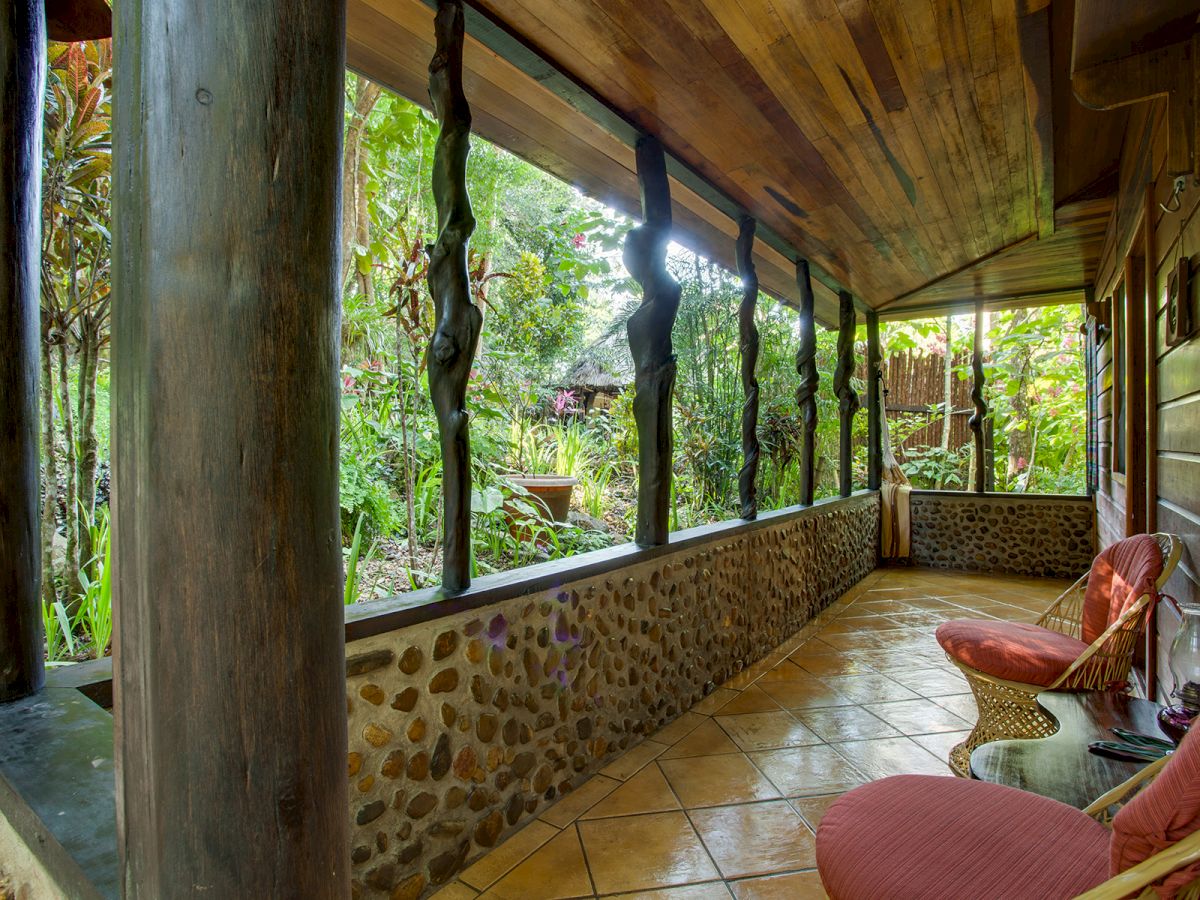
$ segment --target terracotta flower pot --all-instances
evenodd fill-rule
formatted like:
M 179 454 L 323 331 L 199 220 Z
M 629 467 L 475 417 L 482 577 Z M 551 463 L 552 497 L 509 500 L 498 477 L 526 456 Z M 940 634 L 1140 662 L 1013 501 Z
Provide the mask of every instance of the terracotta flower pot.
M 522 476 L 509 476 L 507 480 L 512 484 L 526 490 L 531 496 L 527 499 L 546 522 L 566 522 L 569 514 L 572 491 L 579 480 L 573 477 L 553 475 L 524 475 Z M 524 517 L 520 510 L 510 503 L 505 505 L 505 511 L 509 514 L 510 531 L 519 541 L 527 538 L 526 530 L 518 525 L 516 519 Z

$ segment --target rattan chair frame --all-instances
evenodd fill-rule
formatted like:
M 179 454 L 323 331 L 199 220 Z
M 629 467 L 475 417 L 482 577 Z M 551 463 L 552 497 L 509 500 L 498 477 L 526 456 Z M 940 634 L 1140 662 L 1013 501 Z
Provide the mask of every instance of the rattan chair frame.
M 1127 680 L 1132 664 L 1135 647 L 1148 612 L 1178 563 L 1183 548 L 1180 539 L 1173 534 L 1155 533 L 1155 538 L 1163 555 L 1163 567 L 1155 586 L 1155 594 L 1143 594 L 1115 621 L 1049 686 L 1029 684 L 997 678 L 963 664 L 948 654 L 949 658 L 965 676 L 975 698 L 978 709 L 977 721 L 969 736 L 949 753 L 949 765 L 956 774 L 968 778 L 970 753 L 984 743 L 1005 739 L 1049 737 L 1057 730 L 1057 723 L 1037 704 L 1036 697 L 1043 691 L 1066 690 L 1107 690 Z M 1082 633 L 1083 608 L 1089 571 L 1058 597 L 1034 624 L 1079 639 Z
M 1135 866 L 1131 867 L 1081 895 L 1076 900 L 1118 900 L 1129 897 L 1150 900 L 1159 898 L 1153 885 L 1181 867 L 1200 861 L 1200 829 Z M 1169 755 L 1151 763 L 1131 778 L 1098 798 L 1082 811 L 1111 828 L 1112 816 L 1163 769 L 1169 760 Z M 1200 896 L 1200 878 L 1186 885 L 1175 894 L 1176 900 L 1197 900 Z

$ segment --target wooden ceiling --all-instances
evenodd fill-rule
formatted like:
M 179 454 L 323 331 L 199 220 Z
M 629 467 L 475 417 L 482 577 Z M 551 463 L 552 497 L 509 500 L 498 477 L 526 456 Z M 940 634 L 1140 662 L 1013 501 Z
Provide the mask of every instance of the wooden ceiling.
M 763 289 L 789 302 L 796 297 L 792 259 L 805 255 L 819 273 L 818 315 L 833 320 L 837 286 L 889 317 L 936 311 L 982 298 L 991 303 L 1078 301 L 1093 277 L 1112 203 L 1102 186 L 1119 153 L 1123 114 L 1083 111 L 1064 88 L 1066 67 L 1060 34 L 1071 25 L 1070 4 L 1058 0 L 955 0 L 469 0 L 466 90 L 479 133 L 625 212 L 637 214 L 637 189 L 629 138 L 639 130 L 657 135 L 673 158 L 676 227 L 681 242 L 727 265 L 732 262 L 737 212 L 746 211 L 760 222 L 758 266 Z M 349 65 L 417 102 L 426 103 L 426 66 L 431 53 L 432 11 L 422 0 L 350 0 L 348 28 Z

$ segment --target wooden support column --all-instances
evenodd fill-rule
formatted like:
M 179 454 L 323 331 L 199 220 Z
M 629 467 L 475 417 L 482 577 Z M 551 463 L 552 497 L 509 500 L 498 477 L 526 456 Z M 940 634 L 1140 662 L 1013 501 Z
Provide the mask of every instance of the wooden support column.
M 984 307 L 982 301 L 977 301 L 975 307 L 974 336 L 972 363 L 973 381 L 971 395 L 975 411 L 968 421 L 969 428 L 974 434 L 975 472 L 974 490 L 979 493 L 985 493 L 987 482 L 986 474 L 987 460 L 985 449 L 985 422 L 988 411 L 983 392 L 986 381 L 983 368 L 983 331 Z
M 866 320 L 868 345 L 866 398 L 868 410 L 868 477 L 867 486 L 869 490 L 880 490 L 882 481 L 883 437 L 882 430 L 884 426 L 881 391 L 882 383 L 882 350 L 880 340 L 878 314 L 873 310 L 868 310 L 865 315 Z
M 817 423 L 817 409 L 816 396 L 819 380 L 816 364 L 816 331 L 814 297 L 812 289 L 808 261 L 800 258 L 796 264 L 796 274 L 800 297 L 799 318 L 799 341 L 796 358 L 796 366 L 800 381 L 795 395 L 801 413 L 803 442 L 800 462 L 801 470 L 800 505 L 810 505 L 814 502 L 816 465 L 815 438 Z
M 671 337 L 681 295 L 680 285 L 669 275 L 665 263 L 673 216 L 663 150 L 656 139 L 644 135 L 636 144 L 636 163 L 642 201 L 643 223 L 627 233 L 623 260 L 632 277 L 643 287 L 644 296 L 640 307 L 628 320 L 627 333 L 635 368 L 635 394 L 633 406 L 639 441 L 638 502 L 635 542 L 644 547 L 667 543 L 672 477 L 673 434 L 672 429 L 672 396 L 677 367 Z
M 115 7 L 114 231 L 113 324 L 113 551 L 116 609 L 115 680 L 118 839 L 124 898 L 235 897 L 348 897 L 349 891 L 346 692 L 338 483 L 340 166 L 343 123 L 345 0 L 121 0 Z
M 42 108 L 46 74 L 46 42 L 43 0 L 9 0 L 0 16 L 0 200 L 0 354 L 0 703 L 37 692 L 45 681 L 40 610 L 41 552 L 39 529 L 39 495 L 38 382 L 40 343 L 39 314 L 41 209 Z
M 853 419 L 860 406 L 858 396 L 852 384 L 852 377 L 855 369 L 854 352 L 854 341 L 857 321 L 852 295 L 845 291 L 839 291 L 839 328 L 837 344 L 837 361 L 833 382 L 833 390 L 839 401 L 839 488 L 841 497 L 849 497 L 853 489 L 853 452 L 852 439 Z
M 462 85 L 464 26 L 462 0 L 439 0 L 435 21 L 436 51 L 429 67 L 429 92 L 440 127 L 432 168 L 433 191 L 437 208 L 439 234 L 430 256 L 428 282 L 435 309 L 436 324 L 428 358 L 430 391 L 438 421 L 443 467 L 443 588 L 454 593 L 470 586 L 471 547 L 470 542 L 471 490 L 469 415 L 465 407 L 466 391 L 482 325 L 482 314 L 472 301 L 467 261 L 468 243 L 476 225 L 466 184 L 466 169 L 472 115 Z
M 1125 298 L 1126 308 L 1124 333 L 1117 336 L 1124 344 L 1126 364 L 1124 383 L 1126 410 L 1125 451 L 1126 493 L 1125 504 L 1126 536 L 1144 533 L 1146 528 L 1147 489 L 1146 483 L 1147 461 L 1146 446 L 1148 429 L 1146 375 L 1148 349 L 1146 341 L 1147 325 L 1147 309 L 1143 237 L 1142 246 L 1133 248 L 1125 260 Z
M 738 269 L 743 285 L 743 295 L 739 310 L 739 327 L 741 362 L 741 377 L 744 395 L 741 424 L 742 432 L 743 463 L 739 475 L 740 516 L 751 521 L 757 517 L 756 481 L 760 454 L 760 446 L 757 432 L 759 408 L 759 385 L 756 374 L 760 337 L 754 318 L 759 286 L 753 258 L 753 251 L 756 221 L 748 215 L 740 220 L 736 252 Z

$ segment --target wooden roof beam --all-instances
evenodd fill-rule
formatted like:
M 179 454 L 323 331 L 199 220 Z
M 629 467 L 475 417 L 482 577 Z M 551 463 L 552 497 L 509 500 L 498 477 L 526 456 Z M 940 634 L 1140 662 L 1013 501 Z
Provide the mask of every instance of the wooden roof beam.
M 1197 70 L 1196 58 L 1200 50 L 1197 22 L 1200 4 L 1194 0 L 1182 4 L 1175 0 L 1144 0 L 1134 5 L 1123 0 L 1077 0 L 1074 26 L 1071 69 L 1072 88 L 1079 102 L 1094 109 L 1110 109 L 1160 96 L 1167 97 L 1168 152 L 1167 173 L 1174 176 L 1191 172 L 1200 178 L 1200 156 L 1196 152 L 1197 118 L 1195 104 Z

